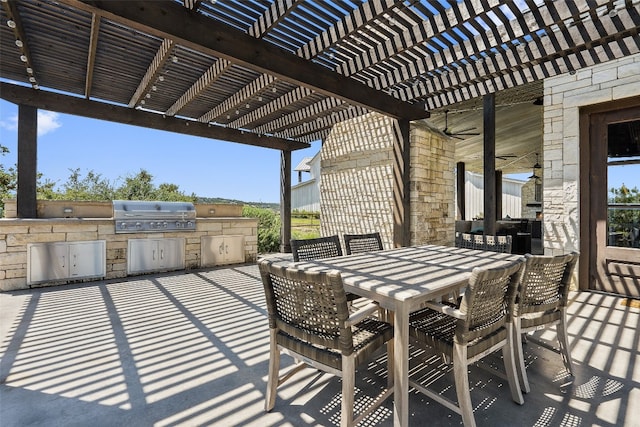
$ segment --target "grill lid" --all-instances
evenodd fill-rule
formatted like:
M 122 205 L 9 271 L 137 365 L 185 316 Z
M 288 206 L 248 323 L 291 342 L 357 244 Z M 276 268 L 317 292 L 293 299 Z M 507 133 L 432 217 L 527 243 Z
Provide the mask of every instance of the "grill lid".
M 145 201 L 118 200 L 113 200 L 113 215 L 116 233 L 158 232 L 179 231 L 195 231 L 196 210 L 192 202 L 183 202 Z

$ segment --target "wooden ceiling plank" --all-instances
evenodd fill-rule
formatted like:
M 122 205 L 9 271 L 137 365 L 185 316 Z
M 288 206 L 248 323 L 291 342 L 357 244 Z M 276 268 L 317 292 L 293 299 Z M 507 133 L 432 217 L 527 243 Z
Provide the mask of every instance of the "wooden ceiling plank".
M 562 57 L 551 59 L 550 61 L 556 62 L 557 67 L 549 69 L 543 69 L 541 64 L 535 64 L 528 68 L 521 71 L 517 70 L 509 72 L 510 75 L 519 74 L 517 78 L 514 77 L 509 80 L 513 83 L 505 86 L 505 88 L 513 87 L 522 84 L 523 79 L 527 84 L 545 77 L 550 77 L 571 71 Z M 634 44 L 628 52 L 623 52 L 617 47 L 621 43 L 629 46 L 627 43 L 638 37 L 636 34 L 624 38 L 620 40 L 614 40 L 606 44 L 609 52 L 607 59 L 612 60 L 640 52 L 640 46 Z M 437 109 L 445 106 L 449 103 L 444 101 L 439 97 L 446 93 L 451 95 L 459 102 L 469 100 L 478 96 L 477 94 L 465 95 L 460 88 L 452 91 L 438 94 L 426 99 L 428 109 Z M 482 94 L 481 89 L 486 87 L 487 82 L 491 82 L 491 87 L 500 85 L 498 77 L 494 77 L 489 80 L 473 83 L 469 88 L 475 90 Z M 578 57 L 591 52 L 595 52 L 596 47 L 568 55 L 568 59 L 573 63 L 578 63 Z
M 371 2 L 363 3 L 342 18 L 341 20 L 326 31 L 320 34 L 303 46 L 299 48 L 296 54 L 307 59 L 312 59 L 321 52 L 330 48 L 334 45 L 343 42 L 345 38 L 366 26 L 368 22 L 362 18 L 363 14 L 369 16 L 371 20 L 383 14 L 385 9 L 389 10 L 402 5 L 402 1 L 396 0 L 372 0 Z M 370 10 L 373 5 L 374 11 Z M 379 11 L 376 14 L 375 10 Z
M 308 144 L 276 137 L 269 137 L 219 126 L 213 126 L 203 123 L 185 120 L 136 109 L 56 93 L 47 91 L 33 89 L 4 82 L 0 82 L 0 97 L 12 103 L 31 106 L 40 109 L 79 116 L 150 128 L 189 135 L 282 150 L 294 150 L 308 148 Z
M 165 62 L 169 59 L 169 55 L 173 48 L 174 44 L 173 40 L 165 38 L 159 48 L 154 58 L 148 68 L 144 76 L 140 82 L 136 90 L 130 100 L 128 104 L 129 107 L 135 107 L 138 103 L 148 91 L 153 82 L 155 82 Z
M 437 24 L 427 20 L 406 29 L 393 38 L 391 42 L 396 49 L 391 50 L 392 54 L 388 56 L 379 56 L 375 55 L 375 50 L 368 54 L 376 57 L 376 63 L 386 60 L 391 56 L 396 55 L 405 49 L 398 49 L 398 47 L 404 46 L 408 49 L 416 45 L 423 43 L 429 39 L 441 35 L 444 31 L 448 31 L 450 27 L 446 27 L 442 23 L 442 28 L 438 28 Z M 354 62 L 356 58 L 342 64 L 340 71 L 343 74 L 348 76 L 354 73 L 361 71 L 361 69 L 355 66 Z M 450 10 L 453 8 L 466 9 L 466 3 L 455 3 L 447 12 L 449 19 L 454 21 L 458 25 L 456 14 Z M 489 0 L 486 5 L 492 9 L 496 7 L 500 4 L 500 0 Z M 465 10 L 464 15 L 471 14 Z M 441 16 L 436 18 L 441 20 Z
M 426 117 L 430 114 L 420 106 L 406 103 L 384 93 L 381 93 L 354 80 L 338 75 L 322 66 L 306 61 L 269 43 L 254 38 L 247 34 L 226 26 L 212 26 L 209 18 L 191 13 L 180 5 L 168 0 L 154 2 L 151 8 L 147 2 L 141 1 L 115 2 L 101 0 L 92 2 L 112 19 L 131 27 L 156 36 L 174 39 L 178 43 L 196 51 L 224 58 L 253 70 L 270 74 L 276 77 L 295 84 L 304 86 L 328 96 L 332 96 L 363 107 L 392 117 L 412 120 Z M 60 0 L 66 3 L 76 3 L 72 0 Z
M 248 99 L 252 98 L 256 94 L 263 90 L 274 82 L 275 78 L 266 74 L 262 74 L 258 78 L 251 82 L 242 89 L 226 99 L 226 100 L 199 118 L 198 121 L 206 122 L 215 121 L 216 118 L 221 116 L 230 110 L 234 110 L 242 108 L 244 110 L 244 104 L 246 104 Z
M 528 11 L 520 17 L 516 15 L 516 19 L 509 22 L 510 26 L 520 26 L 521 22 L 525 22 L 528 28 L 542 28 L 572 18 L 577 13 L 583 13 L 589 10 L 589 6 L 581 1 L 579 6 L 570 7 L 564 2 L 556 2 L 543 5 L 533 10 Z M 488 49 L 492 46 L 498 46 L 512 41 L 508 36 L 508 32 L 491 30 L 491 31 L 478 27 L 478 23 L 474 21 L 468 21 L 479 30 L 480 34 L 474 37 L 472 40 L 475 52 L 483 51 Z M 459 61 L 464 58 L 463 51 L 457 47 L 451 52 L 452 56 L 451 61 Z M 386 78 L 395 84 L 401 83 L 399 81 L 388 77 Z M 381 82 L 369 82 L 375 87 L 379 86 Z M 495 39 L 495 33 L 499 35 L 503 34 L 502 38 Z M 609 0 L 595 0 L 599 3 L 605 3 Z M 552 12 L 547 9 L 553 7 Z M 427 66 L 427 70 L 434 68 Z M 435 34 L 432 30 L 429 34 Z
M 38 88 L 38 82 L 32 58 L 31 50 L 30 50 L 22 21 L 15 2 L 13 1 L 7 1 L 1 3 L 8 18 L 6 22 L 13 21 L 14 25 L 12 29 L 16 40 L 20 40 L 22 44 L 19 48 L 26 61 L 22 61 L 25 65 L 25 72 L 33 88 Z
M 516 58 L 520 58 L 519 65 L 524 66 L 529 63 L 543 61 L 549 58 L 575 51 L 581 47 L 585 48 L 587 42 L 580 35 L 580 31 L 573 25 L 568 31 L 571 38 L 577 40 L 583 40 L 584 43 L 577 43 L 579 46 L 572 45 L 569 51 L 562 52 L 558 52 L 551 44 L 555 37 L 561 34 L 560 32 L 549 33 L 549 37 L 545 37 L 546 41 L 535 36 L 529 44 L 528 48 L 524 50 L 512 47 L 519 52 Z M 448 85 L 436 84 L 435 91 L 444 91 L 449 90 Z M 470 80 L 483 79 L 487 71 L 481 71 L 476 73 L 476 77 Z M 560 22 L 569 18 L 567 15 L 559 14 Z M 396 85 L 399 81 L 391 75 L 386 79 L 394 81 Z M 451 52 L 455 54 L 452 58 L 456 58 L 459 52 L 456 48 Z M 557 12 L 570 12 L 570 8 L 565 8 Z M 495 57 L 501 57 L 504 53 L 498 52 Z M 494 68 L 489 72 L 501 72 Z M 610 20 L 610 17 L 606 16 L 601 19 Z M 401 95 L 401 99 L 405 99 L 408 95 Z M 620 15 L 625 16 L 629 16 L 622 11 Z M 483 67 L 487 67 L 487 61 L 484 61 Z M 502 60 L 503 64 L 508 61 Z M 429 95 L 425 91 L 424 95 Z M 549 46 L 545 47 L 548 42 Z M 534 15 L 529 15 L 529 18 Z
M 302 0 L 275 0 L 255 22 L 252 27 L 249 28 L 248 33 L 252 36 L 258 38 L 262 37 L 286 18 L 292 11 L 295 5 Z
M 166 115 L 174 116 L 185 106 L 194 99 L 203 91 L 214 83 L 225 71 L 229 69 L 232 65 L 229 61 L 223 59 L 219 59 L 166 111 Z
M 91 31 L 87 59 L 87 65 L 85 83 L 85 98 L 88 99 L 91 97 L 91 92 L 93 77 L 96 54 L 98 42 L 100 26 L 100 18 L 95 12 L 92 16 Z
M 343 101 L 332 98 L 326 98 L 318 102 L 305 108 L 294 111 L 294 112 L 261 126 L 254 129 L 255 132 L 260 133 L 272 133 L 279 132 L 288 127 L 294 127 L 303 122 L 308 121 L 308 117 L 317 116 L 322 113 L 324 113 L 345 104 Z
M 288 92 L 274 100 L 230 123 L 233 127 L 242 128 L 246 128 L 252 123 L 259 120 L 265 116 L 274 115 L 289 105 L 291 105 L 313 94 L 313 92 L 303 87 L 298 87 L 293 90 Z

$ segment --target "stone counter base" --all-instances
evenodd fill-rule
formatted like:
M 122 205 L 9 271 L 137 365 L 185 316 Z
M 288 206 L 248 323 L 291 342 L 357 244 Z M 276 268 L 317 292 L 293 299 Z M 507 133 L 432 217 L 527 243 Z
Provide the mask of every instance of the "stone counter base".
M 191 232 L 143 233 L 116 234 L 113 219 L 0 219 L 0 291 L 18 290 L 73 282 L 67 281 L 51 283 L 44 283 L 28 286 L 27 281 L 27 244 L 32 243 L 106 240 L 106 279 L 121 278 L 127 276 L 127 257 L 128 239 L 184 237 L 185 241 L 185 269 L 201 268 L 201 237 L 206 236 L 244 236 L 244 246 L 245 262 L 255 262 L 257 255 L 257 219 L 238 217 L 230 218 L 197 218 L 196 231 Z M 87 280 L 75 280 L 74 282 Z

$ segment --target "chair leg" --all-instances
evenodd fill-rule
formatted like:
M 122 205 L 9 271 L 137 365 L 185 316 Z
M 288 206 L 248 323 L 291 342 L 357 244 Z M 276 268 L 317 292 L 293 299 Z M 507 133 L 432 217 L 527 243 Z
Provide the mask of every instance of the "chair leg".
M 563 359 L 563 362 L 570 375 L 574 376 L 573 366 L 568 339 L 568 335 L 566 325 L 566 308 L 563 308 L 562 310 L 560 322 L 556 325 L 558 341 L 559 341 L 560 352 Z
M 268 381 L 266 393 L 265 407 L 265 411 L 271 411 L 275 405 L 277 390 L 279 379 L 280 352 L 277 346 L 275 329 L 270 329 L 270 352 L 268 374 Z
M 507 377 L 513 401 L 521 405 L 525 402 L 522 395 L 518 378 L 518 370 L 516 366 L 515 354 L 514 329 L 512 323 L 507 323 L 507 342 L 502 348 L 503 358 Z M 519 345 L 520 349 L 523 346 Z
M 387 388 L 392 391 L 394 384 L 394 340 L 390 339 L 387 343 Z
M 513 328 L 512 341 L 514 348 L 515 363 L 517 371 L 518 381 L 522 391 L 526 393 L 530 393 L 530 386 L 528 380 L 524 358 L 522 336 L 520 319 L 517 318 L 513 320 Z
M 342 392 L 341 415 L 340 427 L 349 427 L 353 425 L 355 381 L 355 359 L 352 357 L 346 357 L 342 356 Z
M 473 408 L 471 400 L 468 376 L 467 354 L 467 350 L 466 346 L 454 344 L 453 354 L 454 374 L 457 398 L 463 420 L 464 427 L 475 427 L 475 419 L 473 413 Z

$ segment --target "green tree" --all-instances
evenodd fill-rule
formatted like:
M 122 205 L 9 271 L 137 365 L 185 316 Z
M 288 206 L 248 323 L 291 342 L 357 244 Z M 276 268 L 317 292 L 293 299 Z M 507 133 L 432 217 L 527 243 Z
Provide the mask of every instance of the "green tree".
M 83 200 L 106 201 L 112 200 L 115 192 L 113 185 L 99 174 L 90 169 L 83 178 L 79 168 L 74 169 L 69 169 L 71 173 L 67 180 L 62 186 L 61 198 L 67 200 Z
M 17 187 L 17 180 L 15 168 L 11 167 L 5 168 L 4 162 L 0 164 L 0 211 L 4 211 L 4 204 L 3 200 L 9 198 L 14 197 L 15 191 Z M 4 156 L 9 152 L 8 148 L 0 145 L 0 156 Z
M 8 167 L 3 164 L 5 163 L 0 163 L 0 217 L 4 216 L 4 199 L 16 198 L 17 182 L 17 169 L 16 165 Z M 55 191 L 55 182 L 44 178 L 42 174 L 38 172 L 36 184 L 37 199 L 56 199 L 60 198 L 59 194 Z M 9 152 L 8 148 L 0 145 L 0 156 L 4 156 Z
M 258 253 L 268 253 L 279 252 L 280 248 L 280 231 L 281 225 L 280 216 L 270 209 L 266 209 L 245 205 L 242 214 L 245 217 L 258 218 L 258 228 L 257 232 L 258 236 Z
M 625 208 L 624 205 L 640 205 L 640 190 L 636 187 L 629 189 L 626 185 L 622 184 L 621 188 L 610 188 L 609 203 L 619 205 L 614 208 L 608 210 L 608 226 L 610 232 L 622 232 L 622 237 L 621 242 L 624 247 L 633 241 L 631 237 L 633 229 L 640 227 L 640 210 L 633 207 Z
M 153 175 L 145 169 L 141 169 L 136 175 L 126 177 L 124 184 L 119 187 L 115 190 L 114 199 L 131 200 L 153 200 L 176 201 L 189 201 L 193 202 L 198 198 L 194 194 L 188 195 L 180 191 L 178 185 L 167 183 L 160 184 L 157 188 L 153 183 Z

